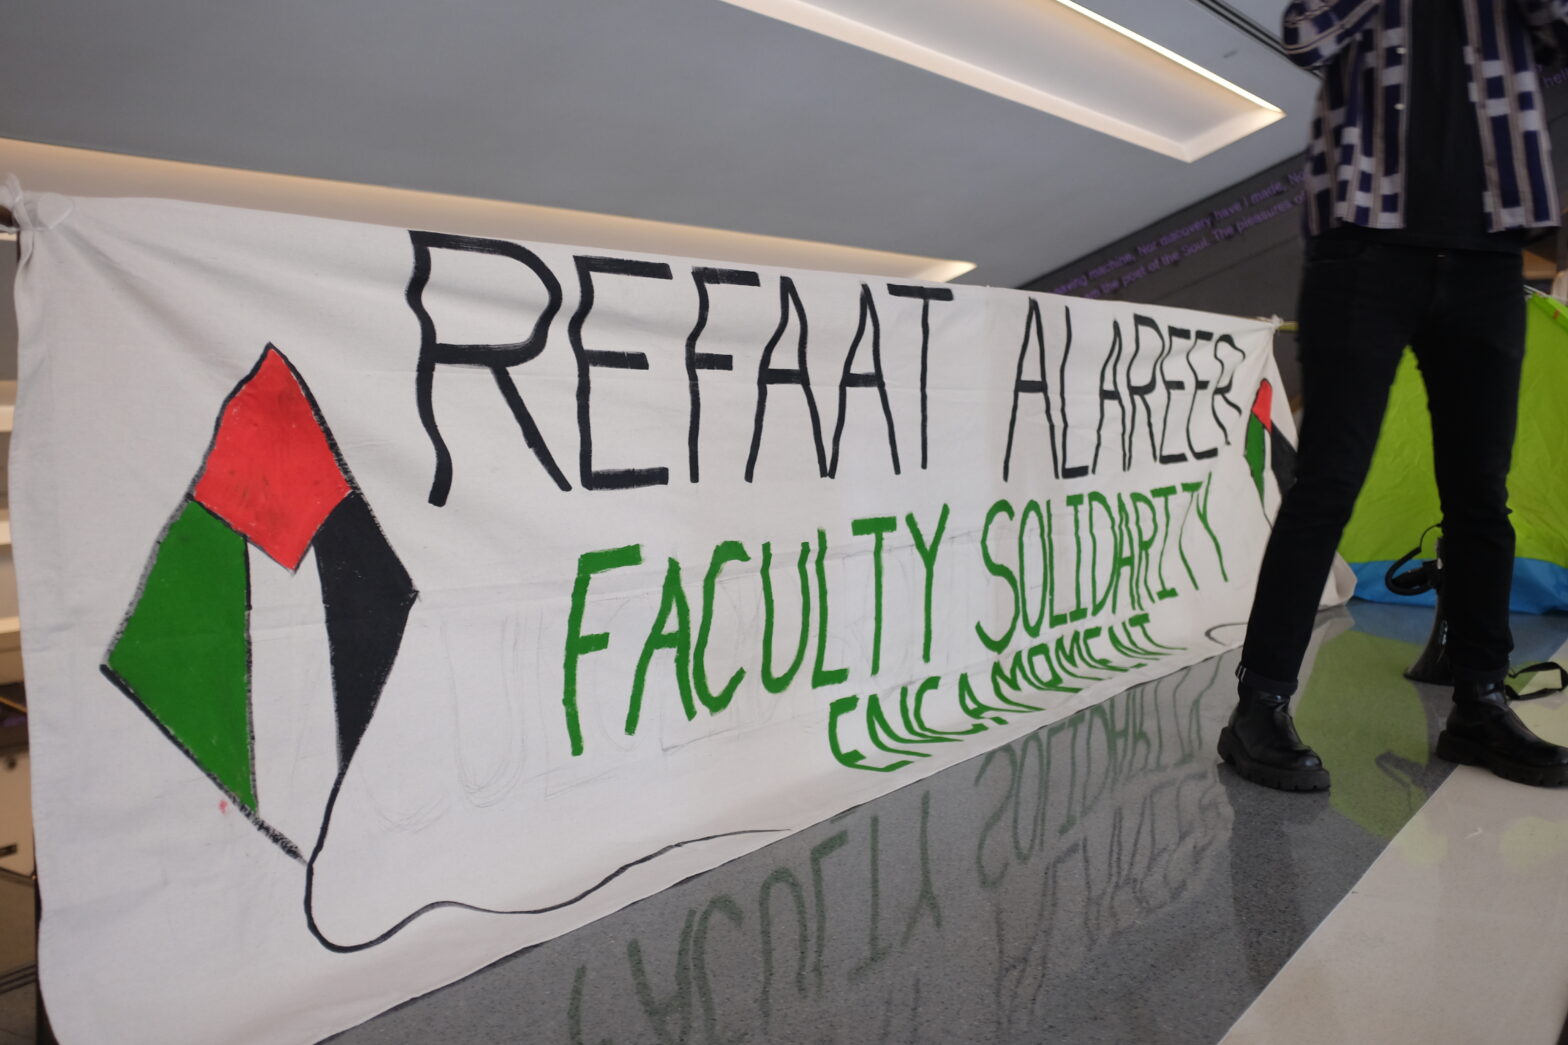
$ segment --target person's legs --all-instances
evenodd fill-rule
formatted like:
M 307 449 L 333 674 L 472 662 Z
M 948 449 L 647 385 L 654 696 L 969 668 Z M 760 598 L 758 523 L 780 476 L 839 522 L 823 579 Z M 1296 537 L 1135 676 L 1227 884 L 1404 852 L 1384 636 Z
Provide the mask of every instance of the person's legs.
M 1262 563 L 1239 671 L 1241 700 L 1230 725 L 1221 736 L 1221 755 L 1247 779 L 1281 789 L 1316 790 L 1329 784 L 1320 760 L 1297 739 L 1287 709 L 1335 551 L 1370 465 L 1394 373 L 1430 299 L 1431 252 L 1358 241 L 1319 241 L 1309 244 L 1299 309 L 1299 342 L 1305 412 L 1294 485 L 1286 491 Z
M 1303 277 L 1298 336 L 1305 413 L 1298 450 L 1295 482 L 1285 493 L 1261 566 L 1242 657 L 1243 680 L 1258 688 L 1291 695 L 1337 546 L 1371 462 L 1391 386 L 1402 352 L 1417 328 L 1427 293 L 1423 252 L 1350 241 L 1313 245 Z M 1337 248 L 1359 248 L 1351 257 L 1340 256 Z M 1323 256 L 1329 245 L 1337 252 Z
M 1434 468 L 1442 509 L 1445 604 L 1450 628 L 1447 648 L 1456 677 L 1475 681 L 1500 681 L 1506 676 L 1512 645 L 1508 616 L 1515 539 L 1509 516 L 1507 483 L 1516 426 L 1525 326 L 1521 261 L 1515 254 L 1456 251 L 1439 259 L 1435 302 L 1428 321 L 1412 341 L 1425 384 L 1432 429 Z
M 1433 432 L 1434 464 L 1443 512 L 1445 607 L 1449 622 L 1449 655 L 1456 679 L 1454 708 L 1438 741 L 1437 754 L 1452 761 L 1482 765 L 1508 779 L 1539 785 L 1568 784 L 1568 750 L 1535 737 L 1509 708 L 1505 683 L 1512 643 L 1507 615 L 1514 557 L 1514 534 L 1509 518 L 1507 482 L 1515 431 L 1525 329 L 1520 262 L 1516 255 L 1457 252 L 1438 261 L 1437 296 L 1429 322 L 1414 341 L 1426 385 Z

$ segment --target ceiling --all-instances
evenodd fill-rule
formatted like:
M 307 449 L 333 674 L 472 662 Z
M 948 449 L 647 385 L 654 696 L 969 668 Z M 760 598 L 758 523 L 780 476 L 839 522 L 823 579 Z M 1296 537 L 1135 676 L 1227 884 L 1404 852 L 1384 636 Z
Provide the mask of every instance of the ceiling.
M 716 0 L 275 0 L 246 4 L 193 0 L 28 0 L 8 5 L 0 38 L 0 138 L 622 215 L 975 262 L 964 282 L 1019 285 L 1301 151 L 1316 80 L 1192 0 L 1087 0 L 1084 5 L 1183 55 L 1285 110 L 1286 118 L 1191 164 L 1172 159 L 947 79 Z M 1232 7 L 1275 29 L 1282 0 L 1232 0 Z

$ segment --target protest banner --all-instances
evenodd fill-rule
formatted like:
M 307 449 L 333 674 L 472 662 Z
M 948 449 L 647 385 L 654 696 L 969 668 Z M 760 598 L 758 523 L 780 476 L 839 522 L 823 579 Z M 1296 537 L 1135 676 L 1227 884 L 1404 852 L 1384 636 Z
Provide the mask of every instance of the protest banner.
M 26 197 L 13 200 L 23 230 L 17 294 L 22 356 L 11 490 L 33 731 L 44 991 L 63 1041 L 303 1041 L 327 1035 L 732 858 L 1236 644 L 1294 434 L 1277 385 L 1269 322 L 989 288 L 901 282 L 461 236 L 162 201 Z

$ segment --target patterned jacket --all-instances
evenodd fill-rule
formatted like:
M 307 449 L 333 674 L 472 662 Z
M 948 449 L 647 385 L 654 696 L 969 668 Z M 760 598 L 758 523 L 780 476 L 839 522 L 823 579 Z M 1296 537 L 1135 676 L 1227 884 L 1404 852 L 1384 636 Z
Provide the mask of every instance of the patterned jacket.
M 1403 228 L 1405 192 L 1404 104 L 1407 28 L 1415 5 L 1429 0 L 1291 0 L 1283 17 L 1283 42 L 1293 61 L 1306 68 L 1323 68 L 1323 80 L 1314 115 L 1307 157 L 1305 225 L 1309 236 L 1341 223 L 1386 229 Z M 1557 226 L 1560 216 L 1537 58 L 1568 54 L 1568 0 L 1463 0 L 1471 97 L 1479 127 L 1487 188 L 1482 202 L 1489 231 Z

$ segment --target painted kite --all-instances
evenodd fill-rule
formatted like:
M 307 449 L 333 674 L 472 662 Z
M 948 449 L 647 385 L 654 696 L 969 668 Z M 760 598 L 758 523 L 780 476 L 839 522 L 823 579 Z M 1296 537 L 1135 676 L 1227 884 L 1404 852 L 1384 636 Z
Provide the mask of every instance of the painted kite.
M 1296 451 L 1288 439 L 1273 422 L 1274 388 L 1266 378 L 1260 384 L 1248 419 L 1245 443 L 1245 455 L 1261 501 L 1265 503 L 1265 476 L 1271 470 L 1282 496 L 1294 480 Z
M 221 409 L 211 443 L 191 487 L 154 548 L 139 589 L 100 669 L 263 830 L 295 858 L 299 847 L 266 824 L 264 797 L 257 794 L 252 720 L 249 544 L 293 574 L 309 550 L 315 550 L 330 655 L 340 777 L 369 723 L 400 646 L 416 590 L 355 483 L 307 386 L 285 357 L 269 343 L 252 371 L 237 384 Z

